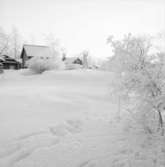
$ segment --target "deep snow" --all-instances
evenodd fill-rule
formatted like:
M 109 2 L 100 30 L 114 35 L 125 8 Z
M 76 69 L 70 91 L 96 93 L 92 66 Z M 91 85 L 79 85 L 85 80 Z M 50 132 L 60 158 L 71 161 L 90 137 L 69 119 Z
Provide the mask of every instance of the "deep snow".
M 6 71 L 0 77 L 0 167 L 165 167 L 165 142 L 163 138 L 157 138 L 157 136 L 150 136 L 144 133 L 143 129 L 139 126 L 135 122 L 128 113 L 122 112 L 120 121 L 116 119 L 117 105 L 110 97 L 110 83 L 113 78 L 113 73 L 102 71 L 83 70 L 61 71 L 52 71 L 46 72 L 40 75 L 32 75 L 24 70 L 19 71 Z

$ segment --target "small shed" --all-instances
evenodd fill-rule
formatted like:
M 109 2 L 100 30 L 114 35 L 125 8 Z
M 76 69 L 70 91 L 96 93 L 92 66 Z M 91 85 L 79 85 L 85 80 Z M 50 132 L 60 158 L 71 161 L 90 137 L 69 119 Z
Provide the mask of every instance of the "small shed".
M 22 67 L 25 68 L 27 67 L 27 61 L 33 57 L 37 57 L 35 56 L 42 57 L 48 57 L 52 55 L 52 52 L 50 48 L 51 47 L 39 45 L 30 45 L 26 44 L 24 45 L 23 46 L 21 54 L 22 63 Z
M 9 56 L 5 55 L 1 55 L 0 58 L 0 62 L 2 65 L 4 70 L 5 69 L 20 69 L 21 67 L 21 63 L 17 60 Z

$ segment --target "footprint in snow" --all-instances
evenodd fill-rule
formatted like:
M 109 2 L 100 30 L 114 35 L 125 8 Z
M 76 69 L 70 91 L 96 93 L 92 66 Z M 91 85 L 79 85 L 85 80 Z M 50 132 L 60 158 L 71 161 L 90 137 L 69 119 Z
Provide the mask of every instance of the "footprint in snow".
M 66 121 L 67 125 L 66 127 L 69 132 L 73 134 L 76 133 L 80 133 L 82 130 L 82 125 L 83 125 L 82 121 L 78 120 L 68 120 Z
M 20 161 L 27 158 L 28 157 L 33 153 L 35 149 L 28 149 L 26 150 L 21 150 L 18 154 L 14 155 L 10 161 L 11 166 Z
M 96 164 L 92 162 L 90 161 L 92 160 L 88 160 L 88 161 L 83 162 L 77 167 L 96 167 Z
M 4 147 L 0 149 L 0 159 L 5 157 L 9 158 L 9 165 L 6 165 L 10 167 L 14 164 L 28 157 L 37 149 L 39 149 L 45 147 L 49 147 L 55 145 L 60 142 L 60 138 L 57 137 L 64 137 L 68 134 L 72 134 L 79 133 L 82 131 L 82 121 L 78 120 L 67 120 L 65 123 L 58 125 L 54 127 L 49 127 L 49 131 L 41 131 L 35 132 L 22 136 L 21 136 L 15 140 L 11 144 L 9 143 Z M 89 164 L 87 165 L 86 163 L 86 167 L 92 167 L 94 167 Z M 50 132 L 53 136 L 49 136 Z M 57 136 L 56 137 L 56 138 L 53 137 Z
M 58 125 L 54 127 L 49 127 L 49 131 L 54 135 L 61 137 L 63 137 L 70 133 L 71 134 L 80 133 L 82 129 L 81 130 L 82 124 L 82 122 L 78 120 L 67 120 L 66 123 Z
M 33 137 L 47 133 L 47 131 L 37 131 L 39 132 L 34 132 L 20 136 L 21 137 L 16 138 L 16 140 L 23 140 Z
M 8 143 L 8 144 L 0 148 L 0 159 L 11 155 L 18 151 L 22 148 L 22 145 L 19 143 Z
M 52 135 L 56 135 L 57 136 L 62 137 L 66 136 L 68 132 L 65 125 L 63 124 L 59 125 L 58 125 L 54 127 L 49 127 L 49 130 Z

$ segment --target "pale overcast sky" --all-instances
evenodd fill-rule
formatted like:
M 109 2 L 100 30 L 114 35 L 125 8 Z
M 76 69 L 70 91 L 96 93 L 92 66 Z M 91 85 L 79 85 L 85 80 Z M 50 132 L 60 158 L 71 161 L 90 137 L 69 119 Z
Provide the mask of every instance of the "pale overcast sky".
M 109 46 L 106 45 L 106 38 L 112 34 L 119 37 L 123 34 L 130 32 L 134 34 L 148 33 L 153 34 L 165 30 L 165 0 L 0 0 L 0 26 L 9 31 L 12 26 L 16 26 L 25 38 L 33 38 L 36 44 L 42 44 L 44 34 L 52 33 L 55 37 L 60 39 L 61 43 L 67 48 L 68 53 L 72 54 L 80 52 L 84 49 L 89 49 L 91 53 L 98 57 L 104 57 L 109 55 Z

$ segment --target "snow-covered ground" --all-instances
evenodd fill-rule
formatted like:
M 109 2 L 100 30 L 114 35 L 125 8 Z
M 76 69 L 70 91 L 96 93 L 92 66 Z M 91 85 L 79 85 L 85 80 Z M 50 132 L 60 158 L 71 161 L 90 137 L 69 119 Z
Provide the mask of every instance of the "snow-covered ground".
M 110 90 L 109 84 L 113 78 L 113 74 L 109 72 L 85 70 L 59 71 L 54 71 L 46 72 L 40 75 L 31 75 L 27 72 L 23 70 L 21 71 L 6 71 L 0 77 L 0 167 L 165 167 L 165 143 L 164 139 L 159 138 L 159 141 L 156 136 L 150 136 L 144 133 L 143 129 L 138 126 L 128 113 L 123 113 L 120 121 L 116 119 L 117 105 L 114 100 L 112 101 L 109 94 Z

